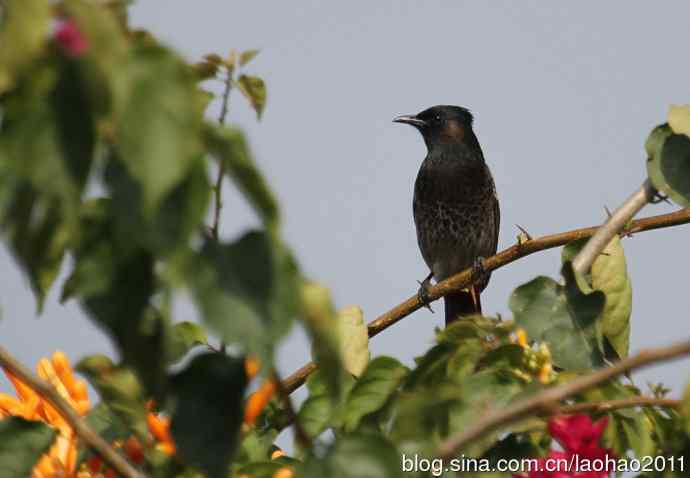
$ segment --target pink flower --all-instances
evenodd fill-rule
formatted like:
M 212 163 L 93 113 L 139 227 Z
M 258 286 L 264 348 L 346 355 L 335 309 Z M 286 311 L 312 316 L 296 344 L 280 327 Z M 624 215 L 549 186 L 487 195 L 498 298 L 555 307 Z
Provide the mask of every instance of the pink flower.
M 73 20 L 63 20 L 58 23 L 54 35 L 55 41 L 66 51 L 68 55 L 75 57 L 81 56 L 88 48 L 88 42 Z
M 598 448 L 599 440 L 609 420 L 605 417 L 593 423 L 591 419 L 588 415 L 573 415 L 571 416 L 561 416 L 553 418 L 549 421 L 548 427 L 553 438 L 557 440 L 566 451 L 571 453 L 580 454 L 581 451 Z
M 563 452 L 551 450 L 546 457 L 538 459 L 538 469 L 514 476 L 518 478 L 605 478 L 609 476 L 609 471 L 584 471 L 592 468 L 593 460 L 601 460 L 597 465 L 597 469 L 606 463 L 606 459 L 615 457 L 611 449 L 601 447 L 600 440 L 607 423 L 607 418 L 602 418 L 594 423 L 588 415 L 558 416 L 550 420 L 548 426 L 551 436 L 564 448 Z M 569 466 L 575 466 L 576 460 L 584 470 L 568 469 Z M 586 468 L 584 462 L 589 462 Z

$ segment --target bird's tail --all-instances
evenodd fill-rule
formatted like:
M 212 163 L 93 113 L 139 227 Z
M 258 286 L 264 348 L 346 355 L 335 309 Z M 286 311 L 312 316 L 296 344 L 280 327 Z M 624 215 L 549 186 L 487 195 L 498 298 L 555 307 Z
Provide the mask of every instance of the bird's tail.
M 445 307 L 445 323 L 446 327 L 463 316 L 468 316 L 482 313 L 479 293 L 477 289 L 473 287 L 472 289 L 455 292 L 444 297 Z

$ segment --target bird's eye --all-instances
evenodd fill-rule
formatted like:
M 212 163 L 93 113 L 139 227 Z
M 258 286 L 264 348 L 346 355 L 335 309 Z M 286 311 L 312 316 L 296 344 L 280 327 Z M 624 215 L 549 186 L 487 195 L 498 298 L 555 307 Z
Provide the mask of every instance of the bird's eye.
M 442 121 L 442 119 L 440 115 L 436 115 L 434 119 L 435 122 L 437 123 L 441 123 Z

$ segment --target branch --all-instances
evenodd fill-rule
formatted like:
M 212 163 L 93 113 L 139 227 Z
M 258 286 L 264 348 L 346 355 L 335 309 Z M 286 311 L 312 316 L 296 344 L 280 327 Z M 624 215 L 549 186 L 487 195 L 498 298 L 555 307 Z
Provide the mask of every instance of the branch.
M 629 197 L 609 218 L 604 225 L 601 226 L 575 258 L 572 263 L 574 270 L 583 274 L 587 272 L 592 265 L 594 261 L 609 243 L 614 236 L 619 233 L 632 218 L 647 204 L 651 202 L 656 193 L 656 189 L 651 184 L 648 178 L 638 190 Z
M 145 476 L 135 468 L 121 455 L 101 437 L 90 428 L 86 422 L 76 412 L 57 392 L 49 383 L 36 376 L 26 367 L 20 363 L 4 348 L 0 347 L 0 365 L 33 389 L 53 406 L 73 429 L 78 437 L 100 456 L 120 475 L 127 478 L 141 478 Z
M 549 415 L 572 414 L 587 412 L 591 413 L 606 412 L 619 409 L 636 407 L 640 406 L 655 407 L 677 408 L 681 406 L 682 401 L 673 399 L 644 396 L 638 396 L 625 399 L 610 400 L 561 406 L 549 411 Z
M 544 410 L 548 411 L 551 405 L 601 384 L 632 370 L 642 368 L 651 364 L 676 358 L 690 354 L 690 340 L 670 346 L 644 350 L 636 355 L 620 361 L 613 365 L 596 371 L 567 383 L 547 389 L 531 397 L 516 402 L 502 409 L 491 411 L 472 425 L 444 441 L 438 449 L 437 454 L 438 458 L 449 459 L 465 446 L 491 432 L 495 431 L 524 418 Z
M 222 202 L 222 182 L 225 172 L 225 162 L 220 160 L 218 172 L 214 187 L 214 216 L 213 223 L 211 227 L 211 233 L 214 239 L 217 241 L 219 236 L 220 213 L 223 205 Z M 222 126 L 224 123 L 228 112 L 229 100 L 229 96 L 232 86 L 232 74 L 228 70 L 223 94 L 221 110 L 218 121 Z
M 311 437 L 306 432 L 297 418 L 297 416 L 288 391 L 285 387 L 278 372 L 274 369 L 272 373 L 277 389 L 277 394 L 282 402 L 287 415 L 287 423 L 293 423 L 296 441 L 304 449 L 310 449 L 314 446 Z
M 495 270 L 528 255 L 544 250 L 562 246 L 572 241 L 593 236 L 599 227 L 582 228 L 529 240 L 509 247 L 484 261 L 484 267 L 487 272 Z M 672 213 L 654 216 L 633 221 L 630 226 L 623 231 L 627 235 L 635 233 L 690 223 L 690 207 Z M 373 337 L 423 306 L 415 295 L 380 316 L 368 324 L 369 337 Z M 429 288 L 429 297 L 431 301 L 439 299 L 449 293 L 468 287 L 475 279 L 472 275 L 472 269 L 469 268 Z M 317 368 L 313 362 L 302 367 L 287 378 L 284 383 L 285 387 L 290 393 L 302 385 L 308 376 Z

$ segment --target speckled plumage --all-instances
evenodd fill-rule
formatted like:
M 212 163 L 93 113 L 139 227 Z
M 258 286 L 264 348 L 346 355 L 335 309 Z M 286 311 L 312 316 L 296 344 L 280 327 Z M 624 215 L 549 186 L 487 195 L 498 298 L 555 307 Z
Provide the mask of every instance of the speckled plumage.
M 421 166 L 415 183 L 413 203 L 413 210 L 418 242 L 422 255 L 437 282 L 474 265 L 478 257 L 488 257 L 496 253 L 500 220 L 499 206 L 493 179 L 473 130 L 471 113 L 463 108 L 451 106 L 437 106 L 424 111 L 406 121 L 419 129 L 427 145 L 428 153 Z M 478 304 L 468 303 L 469 293 L 446 297 L 446 323 L 452 322 L 459 315 L 481 311 Z M 488 283 L 490 277 L 488 273 L 476 287 L 477 292 L 481 292 Z
M 473 265 L 477 257 L 488 257 L 496 253 L 499 225 L 499 212 L 494 183 L 490 172 L 484 161 L 476 158 L 469 159 L 462 156 L 477 154 L 470 151 L 435 151 L 428 154 L 420 169 L 415 183 L 413 209 L 419 247 L 423 257 L 438 282 Z M 488 274 L 480 289 L 488 283 Z

